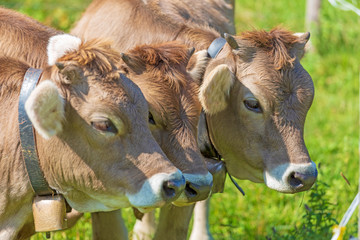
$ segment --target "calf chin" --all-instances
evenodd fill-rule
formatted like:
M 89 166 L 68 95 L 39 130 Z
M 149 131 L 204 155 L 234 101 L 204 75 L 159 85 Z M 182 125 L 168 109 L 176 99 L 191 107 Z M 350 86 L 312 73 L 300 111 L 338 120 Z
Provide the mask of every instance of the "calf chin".
M 112 211 L 121 208 L 130 206 L 128 199 L 124 195 L 120 195 L 116 197 L 103 194 L 94 194 L 90 195 L 87 193 L 75 191 L 71 191 L 73 192 L 68 192 L 64 194 L 64 198 L 65 197 L 69 205 L 79 213 L 90 212 L 99 212 L 99 211 L 103 212 Z

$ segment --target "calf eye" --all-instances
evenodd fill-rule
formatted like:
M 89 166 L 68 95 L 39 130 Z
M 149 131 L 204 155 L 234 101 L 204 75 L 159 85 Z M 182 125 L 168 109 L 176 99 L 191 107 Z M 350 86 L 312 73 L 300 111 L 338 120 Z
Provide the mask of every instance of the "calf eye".
M 245 107 L 251 111 L 252 111 L 256 113 L 261 113 L 262 111 L 260 104 L 257 100 L 253 99 L 247 99 L 249 100 L 244 100 L 244 103 Z
M 157 125 L 156 124 L 152 114 L 151 113 L 150 111 L 149 113 L 149 123 L 153 125 Z
M 95 121 L 91 122 L 91 126 L 100 131 L 106 132 L 110 132 L 116 134 L 117 134 L 118 131 L 114 124 L 109 120 L 105 120 L 101 121 Z

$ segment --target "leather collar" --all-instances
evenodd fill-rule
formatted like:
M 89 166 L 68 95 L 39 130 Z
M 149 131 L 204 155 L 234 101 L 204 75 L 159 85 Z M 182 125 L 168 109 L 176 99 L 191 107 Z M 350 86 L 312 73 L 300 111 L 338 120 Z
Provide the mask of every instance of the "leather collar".
M 36 195 L 53 195 L 54 191 L 49 186 L 41 170 L 41 169 L 36 149 L 36 140 L 33 126 L 25 110 L 25 103 L 31 93 L 35 88 L 40 77 L 43 71 L 39 69 L 29 68 L 25 74 L 19 97 L 18 112 L 18 121 L 19 125 L 20 139 L 22 154 L 24 160 L 27 173 L 32 187 Z

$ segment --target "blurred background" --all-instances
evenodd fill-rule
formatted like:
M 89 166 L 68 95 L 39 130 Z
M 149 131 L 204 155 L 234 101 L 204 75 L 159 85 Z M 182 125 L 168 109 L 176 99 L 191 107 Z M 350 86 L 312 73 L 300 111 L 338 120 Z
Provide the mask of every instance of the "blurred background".
M 359 106 L 360 36 L 360 17 L 354 11 L 347 11 L 332 5 L 326 0 L 322 0 L 318 13 L 318 20 L 310 26 L 305 25 L 306 13 L 306 0 L 296 1 L 279 0 L 275 1 L 259 0 L 255 1 L 235 0 L 235 20 L 237 32 L 254 29 L 263 29 L 267 30 L 280 25 L 295 32 L 303 32 L 310 29 L 312 48 L 302 60 L 302 64 L 312 77 L 315 85 L 315 99 L 306 119 L 305 130 L 305 141 L 312 159 L 318 165 L 319 173 L 317 184 L 309 192 L 294 194 L 281 194 L 266 187 L 262 184 L 257 184 L 247 181 L 237 181 L 246 193 L 245 197 L 239 194 L 228 179 L 224 193 L 214 195 L 211 201 L 210 229 L 215 239 L 331 239 L 331 227 L 339 222 L 358 191 L 359 179 Z M 23 13 L 36 19 L 44 24 L 68 32 L 90 2 L 90 0 L 27 0 L 23 1 L 13 0 L 0 0 L 0 5 Z M 91 239 L 91 216 L 87 214 L 73 229 L 52 234 L 52 239 Z M 347 225 L 344 239 L 357 235 L 357 211 Z M 123 215 L 131 237 L 131 230 L 135 220 L 131 209 L 124 209 Z M 45 234 L 36 234 L 31 240 L 45 239 Z M 360 9 L 360 1 L 349 1 L 354 6 Z

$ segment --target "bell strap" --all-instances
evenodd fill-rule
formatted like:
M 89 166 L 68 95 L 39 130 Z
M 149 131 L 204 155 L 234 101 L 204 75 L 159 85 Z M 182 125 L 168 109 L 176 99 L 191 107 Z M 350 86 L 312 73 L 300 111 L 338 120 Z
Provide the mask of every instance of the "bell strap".
M 30 120 L 25 110 L 25 103 L 31 93 L 35 88 L 43 70 L 39 69 L 29 68 L 25 74 L 19 97 L 18 112 L 18 118 L 20 137 L 20 141 L 23 159 L 24 159 L 25 165 L 30 181 L 32 187 L 36 195 L 53 195 L 54 191 L 50 188 L 41 170 L 41 169 L 36 149 L 36 141 L 35 136 L 34 129 Z
M 205 112 L 202 110 L 199 118 L 198 125 L 197 130 L 198 128 L 197 135 L 197 140 L 199 149 L 201 153 L 204 157 L 216 159 L 220 159 L 221 161 L 221 157 L 220 155 L 214 146 L 210 138 L 209 133 Z

